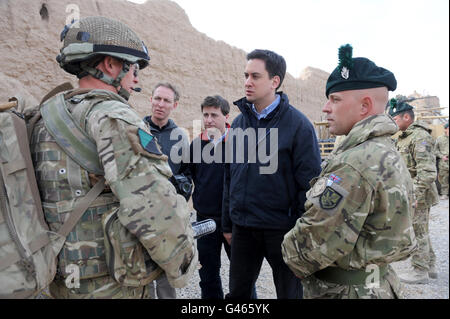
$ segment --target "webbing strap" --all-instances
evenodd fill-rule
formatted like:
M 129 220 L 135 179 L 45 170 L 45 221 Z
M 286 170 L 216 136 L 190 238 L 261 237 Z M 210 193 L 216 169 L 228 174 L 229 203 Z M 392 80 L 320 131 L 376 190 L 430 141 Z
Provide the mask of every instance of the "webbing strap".
M 66 91 L 73 89 L 73 85 L 69 82 L 66 82 L 56 87 L 46 94 L 42 99 L 40 103 L 40 105 L 41 105 L 50 98 L 57 94 L 61 92 Z
M 19 149 L 25 162 L 26 166 L 26 172 L 27 178 L 32 195 L 35 206 L 37 209 L 37 215 L 41 224 L 43 228 L 48 229 L 48 227 L 44 219 L 44 215 L 38 187 L 37 182 L 35 178 L 35 173 L 30 150 L 28 136 L 27 132 L 27 128 L 24 120 L 14 114 L 10 115 L 12 116 L 14 128 L 18 137 L 17 142 L 18 140 Z
M 67 236 L 82 216 L 87 209 L 103 190 L 105 186 L 105 180 L 103 176 L 86 195 L 86 196 L 81 199 L 79 203 L 77 203 L 69 218 L 62 226 L 58 232 L 61 236 L 67 237 Z M 32 254 L 38 251 L 51 242 L 46 232 L 33 239 L 29 244 L 28 244 Z M 0 260 L 0 271 L 1 271 L 18 262 L 23 258 L 16 252 L 12 252 L 4 256 Z
M 104 190 L 105 186 L 105 178 L 101 177 L 91 190 L 79 201 L 67 220 L 59 230 L 58 233 L 66 238 L 70 232 L 91 204 L 100 194 Z
M 97 175 L 105 175 L 99 161 L 96 144 L 79 126 L 73 119 L 66 106 L 63 93 L 59 95 L 45 103 L 41 108 L 41 114 L 46 128 L 59 145 L 75 162 L 88 171 Z

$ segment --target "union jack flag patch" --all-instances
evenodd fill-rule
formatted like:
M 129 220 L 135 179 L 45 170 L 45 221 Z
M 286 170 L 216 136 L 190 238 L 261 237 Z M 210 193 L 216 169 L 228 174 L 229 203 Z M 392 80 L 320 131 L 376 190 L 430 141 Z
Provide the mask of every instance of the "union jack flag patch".
M 339 184 L 342 179 L 343 178 L 341 178 L 338 176 L 334 174 L 331 174 L 329 177 L 329 181 L 333 182 L 334 183 Z

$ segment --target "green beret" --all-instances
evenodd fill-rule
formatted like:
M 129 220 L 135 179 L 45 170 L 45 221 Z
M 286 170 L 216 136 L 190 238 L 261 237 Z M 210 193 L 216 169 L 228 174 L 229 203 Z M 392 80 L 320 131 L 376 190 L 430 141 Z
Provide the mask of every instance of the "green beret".
M 444 127 L 446 130 L 449 126 L 449 122 L 447 122 L 444 126 Z
M 381 87 L 387 87 L 389 91 L 394 91 L 397 86 L 397 82 L 393 73 L 383 68 L 379 67 L 373 62 L 366 58 L 352 58 L 352 52 L 353 48 L 348 44 L 339 48 L 339 64 L 328 78 L 326 86 L 326 95 L 327 99 L 330 93 L 351 90 L 356 90 Z
M 390 103 L 389 114 L 391 117 L 395 117 L 395 116 L 407 111 L 415 109 L 409 104 L 405 102 L 396 100 L 395 98 L 392 98 L 389 103 Z

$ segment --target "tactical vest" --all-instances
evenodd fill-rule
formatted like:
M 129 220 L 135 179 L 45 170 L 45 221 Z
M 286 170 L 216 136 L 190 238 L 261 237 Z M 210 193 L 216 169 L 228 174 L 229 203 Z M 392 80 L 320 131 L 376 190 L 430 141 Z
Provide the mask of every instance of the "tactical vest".
M 31 151 L 46 220 L 52 230 L 57 231 L 68 217 L 77 201 L 84 197 L 92 187 L 88 170 L 79 164 L 79 159 L 66 154 L 49 133 L 42 118 L 36 124 L 31 139 Z M 100 277 L 108 274 L 105 257 L 104 236 L 101 222 L 103 214 L 110 212 L 119 207 L 119 202 L 115 195 L 110 191 L 105 190 L 90 206 L 69 234 L 63 248 L 58 256 L 58 263 L 57 276 L 65 278 L 74 271 L 74 264 L 79 270 L 80 279 Z M 119 96 L 102 90 L 95 90 L 90 93 L 72 94 L 65 102 L 68 110 L 82 132 L 86 126 L 86 119 L 89 113 L 96 104 L 108 100 L 116 100 L 124 103 Z M 45 103 L 53 103 L 55 107 L 62 102 L 63 95 L 58 95 Z M 91 172 L 100 170 L 98 156 L 88 164 L 97 169 L 90 169 Z M 84 137 L 86 145 L 92 142 L 86 133 Z

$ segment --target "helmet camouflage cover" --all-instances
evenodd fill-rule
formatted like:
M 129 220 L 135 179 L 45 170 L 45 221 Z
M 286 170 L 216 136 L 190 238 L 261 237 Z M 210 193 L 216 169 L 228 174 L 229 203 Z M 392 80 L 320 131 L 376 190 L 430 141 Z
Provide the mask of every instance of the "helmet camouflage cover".
M 84 71 L 82 64 L 100 55 L 104 56 L 108 55 L 128 62 L 132 64 L 138 63 L 141 70 L 148 65 L 150 59 L 147 48 L 134 31 L 124 24 L 118 21 L 104 17 L 86 17 L 74 22 L 70 25 L 66 25 L 61 34 L 61 41 L 64 40 L 64 44 L 59 53 L 56 59 L 64 70 L 77 76 Z

